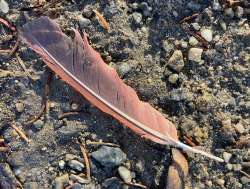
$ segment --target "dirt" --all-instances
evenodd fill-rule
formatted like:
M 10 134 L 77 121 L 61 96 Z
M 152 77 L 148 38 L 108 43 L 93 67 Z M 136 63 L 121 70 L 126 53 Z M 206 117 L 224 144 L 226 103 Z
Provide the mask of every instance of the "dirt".
M 0 13 L 1 17 L 7 19 L 18 28 L 27 22 L 42 15 L 46 15 L 56 20 L 64 32 L 69 33 L 71 28 L 76 28 L 87 33 L 91 44 L 102 56 L 109 65 L 115 68 L 126 83 L 135 89 L 142 100 L 148 102 L 162 113 L 176 125 L 180 139 L 185 142 L 184 136 L 190 138 L 196 145 L 209 152 L 223 158 L 226 151 L 231 155 L 228 162 L 222 163 L 216 162 L 199 155 L 183 152 L 188 160 L 189 166 L 189 174 L 185 182 L 185 188 L 249 188 L 250 183 L 249 174 L 249 138 L 242 147 L 235 146 L 242 136 L 249 136 L 250 82 L 250 28 L 249 24 L 250 8 L 248 1 L 244 1 L 231 9 L 227 7 L 225 2 L 219 1 L 220 8 L 215 7 L 217 1 L 205 1 L 171 0 L 167 1 L 151 0 L 146 1 L 114 0 L 97 1 L 85 0 L 64 0 L 39 12 L 34 9 L 23 11 L 19 9 L 35 6 L 38 1 L 30 1 L 8 0 L 9 9 L 8 13 Z M 119 122 L 95 108 L 80 95 L 56 76 L 51 79 L 49 95 L 50 109 L 34 124 L 26 126 L 27 120 L 38 114 L 42 106 L 46 81 L 49 74 L 48 68 L 38 56 L 21 42 L 17 51 L 19 55 L 32 77 L 23 76 L 19 75 L 0 77 L 0 134 L 11 151 L 7 153 L 0 153 L 0 180 L 6 180 L 0 184 L 10 189 L 17 181 L 25 188 L 61 188 L 60 184 L 65 182 L 65 187 L 70 184 L 66 177 L 72 174 L 80 174 L 67 165 L 66 154 L 76 155 L 73 159 L 83 162 L 81 151 L 76 139 L 95 141 L 101 141 L 117 144 L 126 155 L 126 161 L 119 163 L 130 170 L 134 182 L 140 183 L 150 188 L 165 188 L 168 168 L 172 161 L 170 148 L 145 140 L 123 126 Z M 91 161 L 91 184 L 76 184 L 74 188 L 126 188 L 119 176 L 117 165 L 113 167 L 105 167 L 91 157 L 91 153 L 99 149 L 100 145 L 86 145 Z M 206 27 L 212 32 L 213 39 L 209 42 L 200 41 L 194 46 L 189 44 L 190 34 L 183 28 L 190 28 L 193 32 L 198 33 Z M 19 71 L 24 72 L 15 55 L 11 57 L 1 56 L 0 70 Z M 184 65 L 175 70 L 174 66 L 169 64 L 169 60 L 173 53 L 178 50 L 182 51 Z M 203 49 L 201 60 L 197 62 L 189 60 L 189 49 L 193 47 Z M 98 10 L 110 25 L 110 32 L 103 28 L 92 10 Z M 31 141 L 28 145 L 10 125 L 14 122 L 22 129 Z M 62 112 L 81 110 L 80 114 L 58 119 Z M 5 40 L 1 38 L 1 48 L 7 48 L 13 46 L 14 40 Z M 181 19 L 199 12 L 199 15 L 180 25 Z M 12 33 L 5 27 L 0 26 L 1 36 Z M 65 166 L 59 167 L 59 161 L 66 162 Z M 52 2 L 40 1 L 48 5 Z

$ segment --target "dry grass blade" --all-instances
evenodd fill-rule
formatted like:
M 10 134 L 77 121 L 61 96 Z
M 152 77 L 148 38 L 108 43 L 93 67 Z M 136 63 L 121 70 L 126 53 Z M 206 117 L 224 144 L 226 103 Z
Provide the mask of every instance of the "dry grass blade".
M 109 24 L 100 12 L 96 10 L 93 10 L 93 11 L 95 14 L 101 26 L 109 32 L 110 32 L 110 28 Z
M 15 27 L 6 20 L 2 18 L 0 18 L 0 23 L 1 23 L 8 28 L 13 32 L 17 31 L 16 30 L 16 27 Z
M 63 113 L 58 116 L 58 119 L 62 119 L 69 116 L 79 115 L 81 113 L 78 111 L 70 111 L 72 112 L 67 112 Z
M 20 55 L 16 54 L 16 57 L 20 65 L 24 71 L 27 76 L 27 77 L 31 78 L 31 76 L 25 65 L 23 61 L 19 56 Z
M 250 179 L 250 175 L 244 171 L 240 170 L 240 174 L 241 173 L 247 177 L 249 179 Z
M 181 24 L 190 20 L 198 16 L 199 14 L 200 13 L 196 13 L 190 16 L 188 16 L 182 19 L 179 23 Z
M 144 185 L 139 183 L 128 182 L 124 182 L 124 184 L 131 186 L 137 187 L 145 189 L 147 189 L 147 186 Z
M 88 183 L 92 182 L 91 181 L 90 170 L 90 163 L 88 158 L 87 151 L 85 147 L 85 144 L 80 143 L 80 147 L 82 154 L 84 158 L 84 160 L 86 167 L 86 175 Z
M 110 143 L 99 141 L 98 142 L 92 141 L 87 140 L 86 143 L 88 145 L 103 145 L 113 147 L 118 147 L 119 149 L 120 146 L 116 144 L 112 143 Z
M 15 130 L 19 135 L 22 139 L 23 139 L 28 143 L 29 143 L 32 141 L 29 139 L 28 138 L 21 129 L 19 129 L 14 123 L 10 125 L 12 126 L 11 127 L 15 129 Z
M 33 117 L 32 119 L 26 122 L 26 125 L 30 125 L 37 121 L 39 118 L 40 120 L 40 117 L 44 114 L 46 107 L 46 106 L 44 103 L 41 108 L 41 109 L 38 114 Z

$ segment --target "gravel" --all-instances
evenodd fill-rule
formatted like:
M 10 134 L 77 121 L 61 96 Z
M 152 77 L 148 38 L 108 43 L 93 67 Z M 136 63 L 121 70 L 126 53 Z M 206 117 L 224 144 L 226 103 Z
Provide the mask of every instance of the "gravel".
M 191 61 L 197 62 L 198 63 L 202 61 L 201 57 L 203 52 L 203 49 L 199 48 L 193 48 L 189 49 L 188 55 L 188 59 Z

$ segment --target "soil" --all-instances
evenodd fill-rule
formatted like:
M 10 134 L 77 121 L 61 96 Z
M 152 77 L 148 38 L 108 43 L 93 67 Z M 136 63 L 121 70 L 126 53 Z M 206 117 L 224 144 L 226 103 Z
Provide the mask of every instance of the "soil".
M 184 152 L 189 164 L 189 174 L 185 182 L 185 188 L 250 188 L 249 170 L 250 154 L 249 148 L 250 100 L 250 28 L 249 24 L 250 8 L 248 1 L 243 1 L 239 4 L 229 8 L 224 1 L 154 0 L 143 1 L 129 0 L 107 0 L 103 1 L 85 0 L 65 0 L 50 6 L 51 2 L 39 1 L 46 5 L 39 10 L 28 8 L 36 5 L 37 1 L 23 0 L 5 0 L 10 8 L 7 13 L 0 12 L 1 17 L 7 19 L 18 28 L 27 22 L 44 15 L 56 20 L 64 32 L 69 33 L 72 27 L 88 33 L 90 44 L 99 52 L 107 64 L 115 68 L 124 82 L 135 89 L 141 100 L 148 102 L 175 124 L 181 141 L 186 142 L 183 138 L 188 137 L 198 146 L 205 150 L 225 159 L 229 157 L 228 162 L 220 163 L 195 154 Z M 21 42 L 17 52 L 32 77 L 16 75 L 0 77 L 0 135 L 10 149 L 9 153 L 0 153 L 0 180 L 2 187 L 15 188 L 13 183 L 19 182 L 24 188 L 60 188 L 63 181 L 62 175 L 80 174 L 80 172 L 69 166 L 67 157 L 71 156 L 79 162 L 84 162 L 77 140 L 101 141 L 117 144 L 126 155 L 126 160 L 113 167 L 102 165 L 92 157 L 90 153 L 100 150 L 101 145 L 87 145 L 86 147 L 90 155 L 91 165 L 91 184 L 76 184 L 74 188 L 129 188 L 123 184 L 118 171 L 119 164 L 129 168 L 134 181 L 153 189 L 166 188 L 168 166 L 172 163 L 171 147 L 159 145 L 142 138 L 123 126 L 117 121 L 94 107 L 53 73 L 48 98 L 51 106 L 40 119 L 31 125 L 26 125 L 27 121 L 40 112 L 42 107 L 45 87 L 49 70 L 40 57 Z M 15 55 L 11 57 L 2 55 L 0 59 L 0 71 L 24 72 Z M 196 44 L 189 44 L 191 36 L 187 29 L 199 34 L 205 28 L 212 32 L 213 41 L 206 41 L 206 36 Z M 190 49 L 195 47 L 203 50 L 200 62 L 190 60 Z M 169 59 L 177 49 L 183 54 L 177 69 L 171 63 Z M 100 23 L 92 10 L 98 10 L 110 26 L 109 33 Z M 26 143 L 11 126 L 14 122 L 32 142 Z M 15 40 L 6 40 L 2 37 L 1 41 L 1 49 L 13 46 Z M 64 112 L 81 110 L 79 114 L 66 117 L 62 119 L 57 118 Z M 1 37 L 12 33 L 1 24 L 0 29 Z M 180 20 L 195 13 L 199 15 L 181 24 Z M 60 162 L 65 162 L 66 166 L 60 166 Z M 66 179 L 65 187 L 71 183 Z M 239 140 L 243 140 L 243 145 L 239 145 Z M 241 139 L 247 135 L 249 139 Z

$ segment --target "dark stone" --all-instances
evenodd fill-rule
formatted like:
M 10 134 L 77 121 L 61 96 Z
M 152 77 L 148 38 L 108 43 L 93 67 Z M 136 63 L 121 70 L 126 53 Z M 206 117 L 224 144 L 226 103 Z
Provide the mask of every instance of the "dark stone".
M 115 177 L 111 177 L 113 178 L 110 178 L 104 181 L 103 185 L 102 183 L 102 188 L 105 189 L 120 189 L 124 186 L 122 186 L 122 182 L 117 178 Z

